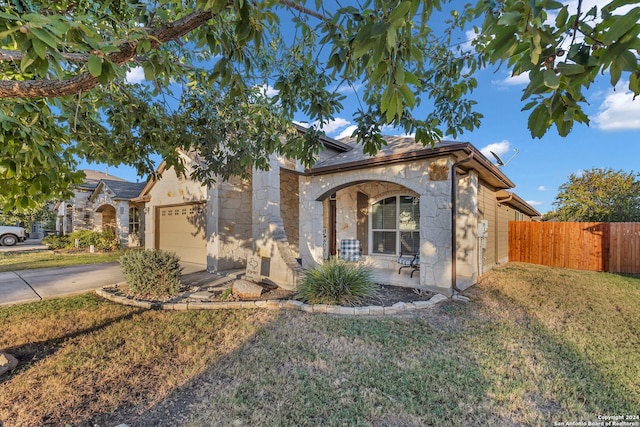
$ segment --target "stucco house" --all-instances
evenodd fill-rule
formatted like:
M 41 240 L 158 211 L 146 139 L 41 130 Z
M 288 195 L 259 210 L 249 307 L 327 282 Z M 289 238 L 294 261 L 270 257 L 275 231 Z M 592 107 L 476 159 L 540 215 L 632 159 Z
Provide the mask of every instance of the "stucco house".
M 209 188 L 188 178 L 176 176 L 173 170 L 160 165 L 161 180 L 149 181 L 134 203 L 145 203 L 145 247 L 175 251 L 184 261 L 200 264 L 212 272 L 245 267 L 249 276 L 268 279 L 285 288 L 295 288 L 303 269 L 312 267 L 332 256 L 345 256 L 340 247 L 357 244 L 357 261 L 371 265 L 379 282 L 435 291 L 449 295 L 476 282 L 479 276 L 498 263 L 506 261 L 508 252 L 506 231 L 509 220 L 530 220 L 541 214 L 509 190 L 515 186 L 505 175 L 470 143 L 441 142 L 430 148 L 416 144 L 412 138 L 390 137 L 386 146 L 374 156 L 364 154 L 361 146 L 351 141 L 339 141 L 325 137 L 320 140 L 324 148 L 313 168 L 305 169 L 298 162 L 276 156 L 272 157 L 269 171 L 253 170 L 250 179 L 235 178 Z M 398 257 L 413 253 L 416 257 L 416 269 L 399 271 Z M 196 156 L 181 152 L 187 167 L 187 177 L 200 160 Z
M 133 183 L 106 173 L 89 170 L 84 170 L 86 177 L 84 182 L 74 190 L 74 197 L 69 200 L 57 203 L 55 208 L 58 218 L 56 228 L 58 234 L 69 234 L 78 230 L 100 230 L 111 229 L 118 235 L 123 246 L 141 246 L 142 242 L 144 223 L 144 218 L 142 213 L 143 205 L 132 201 L 138 196 L 146 183 Z

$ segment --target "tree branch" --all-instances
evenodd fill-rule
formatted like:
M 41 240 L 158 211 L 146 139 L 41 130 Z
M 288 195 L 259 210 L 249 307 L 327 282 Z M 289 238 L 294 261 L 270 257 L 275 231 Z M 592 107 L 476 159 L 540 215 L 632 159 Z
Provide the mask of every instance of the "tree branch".
M 92 89 L 98 85 L 98 80 L 87 72 L 66 80 L 36 80 L 16 81 L 0 80 L 0 98 L 14 98 L 18 97 L 27 98 L 56 97 L 75 94 Z M 150 32 L 149 37 L 154 49 L 165 43 L 179 38 L 202 25 L 212 18 L 211 12 L 201 10 L 188 15 L 180 19 L 167 24 Z M 118 46 L 119 50 L 108 55 L 109 61 L 121 65 L 135 58 L 136 54 L 137 43 L 123 42 Z

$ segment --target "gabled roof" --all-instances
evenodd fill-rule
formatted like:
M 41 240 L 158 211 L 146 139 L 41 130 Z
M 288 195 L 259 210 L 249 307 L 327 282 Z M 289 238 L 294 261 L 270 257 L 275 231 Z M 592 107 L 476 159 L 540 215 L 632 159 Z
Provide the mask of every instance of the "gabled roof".
M 110 197 L 114 200 L 130 200 L 138 197 L 147 183 L 145 182 L 134 183 L 122 180 L 102 179 L 94 190 L 89 200 L 93 201 L 101 191 L 106 188 L 114 194 Z
M 105 173 L 93 170 L 83 170 L 86 176 L 83 183 L 78 187 L 87 190 L 92 190 L 96 188 L 101 180 L 119 181 L 126 182 L 124 179 Z
M 325 147 L 330 148 L 343 152 L 352 150 L 353 148 L 352 146 L 343 142 L 329 137 L 323 134 L 319 138 Z M 293 123 L 294 127 L 301 133 L 307 133 L 308 128 L 296 123 Z
M 496 166 L 469 142 L 462 142 L 442 141 L 438 142 L 432 147 L 416 143 L 413 137 L 388 136 L 383 138 L 388 142 L 374 155 L 369 155 L 364 153 L 362 144 L 358 144 L 352 137 L 341 141 L 353 148 L 348 151 L 344 152 L 318 163 L 306 171 L 310 175 L 320 175 L 349 170 L 355 170 L 416 160 L 452 155 L 461 160 L 473 154 L 472 160 L 459 167 L 463 170 L 475 169 L 484 181 L 495 189 L 506 189 L 515 187 L 514 183 Z

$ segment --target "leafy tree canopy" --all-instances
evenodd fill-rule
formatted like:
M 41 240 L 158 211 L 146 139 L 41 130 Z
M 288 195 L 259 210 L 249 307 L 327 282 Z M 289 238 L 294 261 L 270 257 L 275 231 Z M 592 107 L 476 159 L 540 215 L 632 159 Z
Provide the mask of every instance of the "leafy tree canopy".
M 633 222 L 640 221 L 640 174 L 632 172 L 626 173 L 620 170 L 594 168 L 586 171 L 581 174 L 571 174 L 568 182 L 562 185 L 554 203 L 557 208 L 555 212 L 558 220 L 565 221 L 598 222 Z
M 508 68 L 514 75 L 529 73 L 530 81 L 523 94 L 524 110 L 530 110 L 529 128 L 533 137 L 540 137 L 551 127 L 566 136 L 575 122 L 589 122 L 581 107 L 586 101 L 583 92 L 606 70 L 613 86 L 624 77 L 634 95 L 640 93 L 640 69 L 638 64 L 640 8 L 631 0 L 613 0 L 603 7 L 583 11 L 581 0 L 575 9 L 553 0 L 482 0 L 466 6 L 411 0 L 363 0 L 330 9 L 320 1 L 271 0 L 250 2 L 243 0 L 64 0 L 56 1 L 10 0 L 0 3 L 0 126 L 0 205 L 6 209 L 34 207 L 39 200 L 68 196 L 68 189 L 83 177 L 75 169 L 78 160 L 135 166 L 141 176 L 154 173 L 150 155 L 159 154 L 180 171 L 176 148 L 195 149 L 204 153 L 209 161 L 197 172 L 206 182 L 247 170 L 249 166 L 266 167 L 269 154 L 281 153 L 310 163 L 319 148 L 313 131 L 301 136 L 291 125 L 295 113 L 303 112 L 311 122 L 327 123 L 342 110 L 341 86 L 360 87 L 355 136 L 370 154 L 382 146 L 381 128 L 387 124 L 412 134 L 425 145 L 479 127 L 481 117 L 471 96 L 476 84 L 473 73 L 492 64 Z M 478 35 L 466 51 L 455 37 L 473 25 Z M 141 67 L 149 84 L 130 84 L 124 76 L 135 67 Z M 266 96 L 265 87 L 277 89 L 277 96 Z

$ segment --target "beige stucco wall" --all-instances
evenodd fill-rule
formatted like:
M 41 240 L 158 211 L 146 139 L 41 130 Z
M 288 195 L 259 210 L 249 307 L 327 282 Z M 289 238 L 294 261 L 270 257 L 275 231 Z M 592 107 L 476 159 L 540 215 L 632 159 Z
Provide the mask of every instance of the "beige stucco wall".
M 160 179 L 154 183 L 148 193 L 149 201 L 145 206 L 144 223 L 145 221 L 144 238 L 145 249 L 155 249 L 157 243 L 156 234 L 156 207 L 180 205 L 185 203 L 206 202 L 207 216 L 206 232 L 207 244 L 207 269 L 213 271 L 217 270 L 216 257 L 218 250 L 214 236 L 218 229 L 217 221 L 210 221 L 209 218 L 216 218 L 218 214 L 217 191 L 188 178 L 192 170 L 192 160 L 185 156 L 186 168 L 186 176 L 178 177 L 173 168 L 164 170 Z

